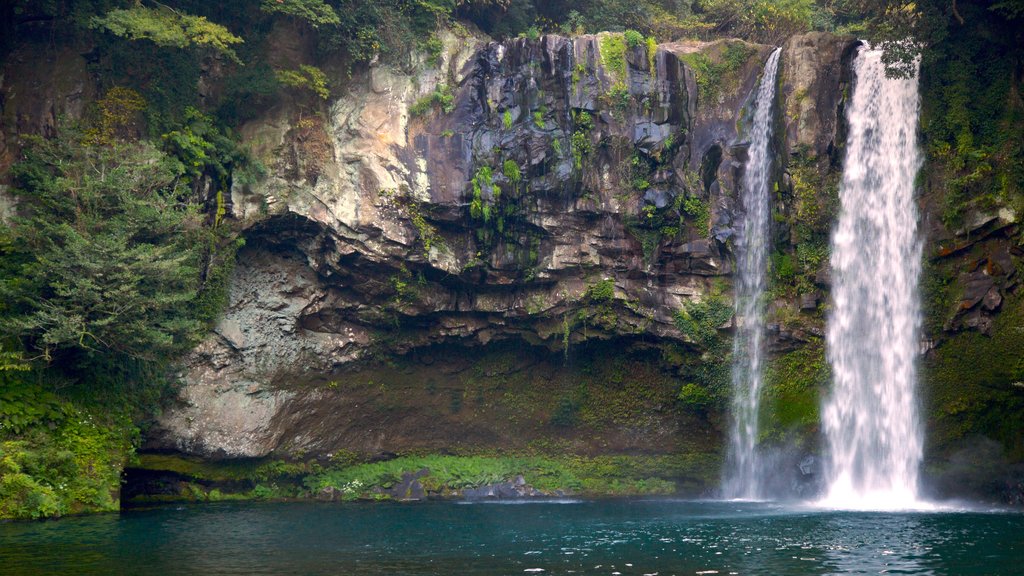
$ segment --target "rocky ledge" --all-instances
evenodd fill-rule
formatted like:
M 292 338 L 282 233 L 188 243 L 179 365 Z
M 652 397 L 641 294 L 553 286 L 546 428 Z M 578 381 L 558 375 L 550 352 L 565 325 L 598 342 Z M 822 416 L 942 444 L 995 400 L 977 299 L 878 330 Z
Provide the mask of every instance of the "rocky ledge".
M 346 404 L 328 385 L 383 359 L 445 344 L 471 348 L 507 340 L 562 356 L 588 340 L 615 339 L 627 347 L 669 344 L 700 355 L 699 345 L 675 327 L 674 317 L 683 304 L 730 291 L 734 223 L 741 214 L 736 195 L 746 159 L 746 126 L 751 96 L 771 47 L 734 40 L 631 46 L 622 34 L 511 40 L 501 44 L 447 34 L 442 55 L 430 63 L 424 55 L 412 73 L 377 66 L 356 77 L 349 94 L 332 104 L 324 116 L 305 114 L 299 106 L 275 108 L 240 131 L 272 174 L 260 184 L 233 184 L 229 213 L 247 229 L 230 290 L 230 305 L 216 331 L 186 359 L 181 403 L 165 413 L 150 434 L 147 447 L 218 458 L 402 449 L 396 436 L 369 443 L 295 423 L 297 416 L 331 396 L 330 413 L 376 412 L 381 406 Z M 777 155 L 808 149 L 825 163 L 835 148 L 842 64 L 853 40 L 818 34 L 792 39 L 783 54 L 784 97 L 798 99 L 780 120 Z M 774 340 L 802 337 L 784 329 Z

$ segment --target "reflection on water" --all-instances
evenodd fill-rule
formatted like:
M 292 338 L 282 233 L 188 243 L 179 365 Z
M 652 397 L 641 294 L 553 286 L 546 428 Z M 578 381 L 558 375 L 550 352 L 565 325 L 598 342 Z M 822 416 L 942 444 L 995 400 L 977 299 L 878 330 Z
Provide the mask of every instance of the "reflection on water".
M 1024 515 L 1013 513 L 856 513 L 748 502 L 660 501 L 568 502 L 514 506 L 433 504 L 404 505 L 252 504 L 221 504 L 157 509 L 107 516 L 0 525 L 0 574 L 330 574 L 403 575 L 602 574 L 606 575 L 737 574 L 1016 574 L 1024 558 Z

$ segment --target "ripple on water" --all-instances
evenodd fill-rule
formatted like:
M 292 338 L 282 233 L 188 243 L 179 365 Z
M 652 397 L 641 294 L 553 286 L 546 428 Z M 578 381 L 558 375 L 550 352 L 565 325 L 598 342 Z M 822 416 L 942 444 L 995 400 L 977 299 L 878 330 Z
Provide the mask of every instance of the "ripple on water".
M 357 574 L 370 576 L 453 574 L 471 576 L 522 573 L 638 576 L 644 574 L 831 574 L 890 571 L 905 574 L 1013 574 L 1024 558 L 1019 534 L 1024 533 L 1024 516 L 1018 513 L 982 514 L 974 511 L 893 513 L 835 511 L 801 506 L 672 501 L 620 502 L 581 502 L 573 506 L 457 506 L 450 503 L 409 505 L 233 504 L 158 509 L 115 516 L 67 519 L 57 522 L 0 525 L 0 575 L 194 574 L 215 575 L 240 574 Z

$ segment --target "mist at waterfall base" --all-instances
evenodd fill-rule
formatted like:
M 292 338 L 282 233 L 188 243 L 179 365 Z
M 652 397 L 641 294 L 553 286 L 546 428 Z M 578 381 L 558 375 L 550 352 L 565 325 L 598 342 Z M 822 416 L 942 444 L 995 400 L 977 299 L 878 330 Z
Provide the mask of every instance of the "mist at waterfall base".
M 757 499 L 765 496 L 764 463 L 758 451 L 760 398 L 762 393 L 765 320 L 764 299 L 766 285 L 770 211 L 769 201 L 772 161 L 770 146 L 773 134 L 776 80 L 781 49 L 776 48 L 769 57 L 752 102 L 753 112 L 749 133 L 748 157 L 742 182 L 741 197 L 743 212 L 743 222 L 737 243 L 737 278 L 735 296 L 735 307 L 739 323 L 734 341 L 732 376 L 733 399 L 732 406 L 732 425 L 722 492 L 727 499 Z

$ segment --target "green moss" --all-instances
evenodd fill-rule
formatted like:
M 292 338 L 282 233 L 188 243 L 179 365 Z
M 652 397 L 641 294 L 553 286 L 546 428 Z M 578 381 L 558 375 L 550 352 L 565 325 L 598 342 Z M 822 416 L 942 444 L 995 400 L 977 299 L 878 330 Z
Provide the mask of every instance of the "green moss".
M 815 340 L 800 348 L 773 358 L 768 363 L 765 371 L 763 397 L 760 417 L 762 431 L 761 440 L 780 442 L 807 442 L 816 431 L 819 421 L 820 393 L 830 382 L 830 369 L 825 357 L 824 343 L 819 340 Z
M 502 117 L 502 122 L 505 129 L 508 130 L 512 128 L 513 124 L 513 118 L 511 110 L 504 110 Z
M 375 499 L 375 489 L 389 489 L 399 482 L 403 474 L 427 468 L 430 473 L 419 479 L 425 489 L 436 495 L 449 495 L 452 491 L 504 482 L 522 475 L 528 484 L 540 490 L 551 493 L 557 490 L 592 496 L 659 494 L 673 494 L 680 488 L 695 487 L 704 483 L 716 469 L 717 455 L 702 455 L 688 456 L 620 456 L 586 457 L 578 456 L 441 456 L 437 455 L 407 456 L 393 460 L 328 471 L 308 478 L 307 486 L 313 494 L 329 486 L 337 490 L 345 500 Z
M 922 369 L 929 429 L 928 440 L 939 454 L 951 448 L 957 441 L 974 434 L 986 436 L 1002 443 L 1015 461 L 1024 458 L 1024 362 L 1024 297 L 1006 296 L 1002 310 L 996 317 L 989 337 L 973 331 L 956 334 L 943 343 L 926 358 Z

